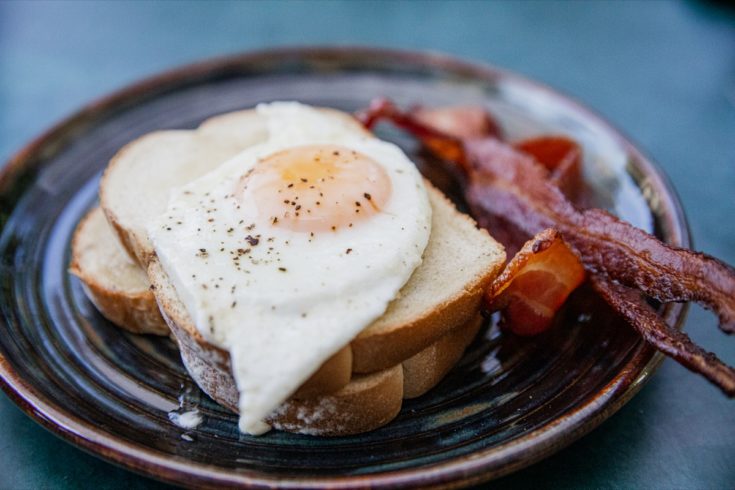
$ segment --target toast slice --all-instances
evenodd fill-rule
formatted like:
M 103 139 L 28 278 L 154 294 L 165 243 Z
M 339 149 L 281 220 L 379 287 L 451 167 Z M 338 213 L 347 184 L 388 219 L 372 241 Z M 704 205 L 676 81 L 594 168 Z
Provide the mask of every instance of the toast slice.
M 424 255 L 424 262 L 402 290 L 399 298 L 390 305 L 385 315 L 359 335 L 352 343 L 353 370 L 361 373 L 377 371 L 397 364 L 427 347 L 447 332 L 469 320 L 477 310 L 484 289 L 497 274 L 505 260 L 504 249 L 483 230 L 478 230 L 475 221 L 458 211 L 442 194 L 427 183 L 434 212 L 433 227 L 451 223 L 446 234 L 433 233 Z M 124 245 L 141 264 L 147 264 L 153 256 L 153 250 L 145 232 L 149 217 L 164 211 L 169 190 L 204 173 L 223 161 L 224 157 L 267 137 L 263 121 L 254 111 L 246 110 L 219 116 L 204 122 L 196 131 L 170 131 L 151 133 L 127 145 L 113 158 L 100 183 L 101 205 Z M 364 131 L 354 118 L 337 110 L 323 110 Z M 204 342 L 200 335 L 192 329 L 193 342 Z
M 176 305 L 177 297 L 156 259 L 146 234 L 147 218 L 164 210 L 169 189 L 201 175 L 229 156 L 264 137 L 262 123 L 249 110 L 222 116 L 206 122 L 195 131 L 170 131 L 154 133 L 129 144 L 118 153 L 106 171 L 100 187 L 101 202 L 107 216 L 129 252 L 142 264 L 148 264 L 148 275 L 156 287 L 155 294 L 179 342 L 183 358 L 191 360 L 187 365 L 194 379 L 218 401 L 223 402 L 234 389 L 227 352 L 207 343 L 191 323 L 184 308 Z M 349 347 L 349 355 L 340 352 L 342 362 L 334 362 L 352 376 L 352 372 L 367 373 L 389 369 L 423 351 L 455 329 L 470 321 L 477 312 L 483 290 L 499 271 L 505 259 L 503 248 L 483 230 L 478 230 L 473 220 L 457 211 L 442 194 L 427 183 L 434 214 L 434 230 L 445 230 L 439 234 L 433 232 L 422 263 L 383 317 L 360 334 Z M 312 397 L 318 392 L 300 391 L 295 398 Z M 358 124 L 348 116 L 340 114 L 347 124 Z M 174 174 L 178 177 L 172 183 L 168 177 Z M 151 193 L 158 194 L 156 199 L 148 200 Z
M 136 334 L 169 335 L 169 329 L 160 314 L 146 274 L 124 251 L 100 208 L 95 208 L 86 215 L 76 228 L 72 241 L 72 258 L 69 271 L 81 280 L 86 294 L 102 315 L 117 326 Z

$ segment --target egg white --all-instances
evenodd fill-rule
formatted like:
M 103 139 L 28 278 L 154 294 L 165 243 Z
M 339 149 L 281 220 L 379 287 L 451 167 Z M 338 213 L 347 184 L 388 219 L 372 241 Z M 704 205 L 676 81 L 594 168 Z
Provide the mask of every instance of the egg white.
M 153 221 L 148 231 L 159 259 L 196 326 L 206 340 L 230 352 L 234 376 L 240 393 L 240 430 L 254 434 L 263 426 L 260 421 L 281 404 L 328 359 L 383 313 L 420 262 L 430 234 L 431 210 L 423 180 L 414 165 L 397 146 L 363 134 L 336 117 L 297 103 L 286 102 L 257 106 L 258 113 L 268 120 L 269 139 L 246 150 L 199 179 L 172 192 L 167 211 Z M 367 155 L 384 167 L 391 180 L 393 193 L 380 213 L 351 227 L 313 234 L 292 231 L 257 221 L 256 204 L 247 192 L 240 202 L 233 196 L 238 180 L 264 157 L 297 145 L 337 144 Z

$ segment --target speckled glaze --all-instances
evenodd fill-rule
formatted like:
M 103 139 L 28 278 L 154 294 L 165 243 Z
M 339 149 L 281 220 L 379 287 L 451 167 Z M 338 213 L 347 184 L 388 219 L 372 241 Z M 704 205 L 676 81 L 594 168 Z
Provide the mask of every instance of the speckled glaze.
M 2 260 L 0 371 L 3 388 L 28 415 L 65 439 L 105 459 L 159 479 L 193 487 L 241 485 L 256 487 L 455 487 L 483 481 L 517 470 L 557 451 L 601 423 L 635 394 L 661 359 L 587 289 L 577 291 L 552 332 L 527 340 L 504 335 L 492 326 L 484 329 L 456 368 L 430 394 L 407 402 L 397 419 L 381 429 L 359 436 L 331 439 L 272 432 L 258 439 L 238 434 L 236 417 L 207 398 L 189 379 L 170 340 L 126 334 L 101 318 L 84 296 L 80 284 L 67 273 L 71 233 L 84 212 L 95 203 L 98 179 L 109 158 L 125 143 L 149 131 L 166 128 L 192 128 L 209 116 L 250 106 L 263 101 L 292 99 L 349 110 L 364 106 L 373 96 L 387 95 L 401 104 L 482 103 L 497 116 L 511 140 L 538 133 L 563 132 L 577 138 L 585 147 L 585 169 L 599 203 L 674 245 L 688 246 L 688 231 L 679 203 L 660 171 L 611 127 L 573 101 L 545 87 L 512 74 L 439 55 L 352 48 L 312 49 L 258 52 L 193 65 L 147 80 L 88 106 L 31 143 L 10 161 L 0 176 L 0 256 Z M 426 166 L 413 141 L 390 128 L 378 128 L 380 136 L 397 142 L 441 185 L 443 177 Z M 179 427 L 175 414 L 197 409 L 204 419 L 196 428 Z M 671 324 L 681 325 L 686 307 L 676 304 L 661 311 Z

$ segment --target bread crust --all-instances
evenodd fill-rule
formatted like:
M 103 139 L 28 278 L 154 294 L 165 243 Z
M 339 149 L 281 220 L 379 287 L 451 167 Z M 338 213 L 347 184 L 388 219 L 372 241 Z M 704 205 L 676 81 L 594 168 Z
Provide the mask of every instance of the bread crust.
M 491 270 L 488 274 L 480 278 L 458 293 L 450 300 L 443 303 L 433 310 L 409 323 L 388 331 L 373 333 L 365 331 L 352 341 L 353 357 L 353 371 L 357 373 L 373 372 L 388 367 L 413 356 L 425 349 L 453 329 L 468 322 L 478 313 L 484 291 L 496 274 Z
M 404 381 L 404 390 L 403 395 L 404 399 L 410 399 L 418 397 L 424 394 L 439 383 L 458 362 L 467 348 L 480 330 L 484 322 L 482 315 L 478 313 L 465 324 L 449 332 L 432 344 L 418 353 L 402 362 Z
M 374 373 L 356 376 L 349 384 L 334 394 L 301 400 L 290 399 L 283 404 L 265 420 L 276 429 L 304 434 L 326 436 L 345 436 L 370 431 L 386 424 L 395 418 L 401 410 L 404 385 L 402 366 L 398 365 L 391 368 Z
M 138 289 L 125 289 L 107 281 L 102 277 L 86 267 L 83 258 L 85 251 L 84 243 L 87 239 L 87 234 L 91 233 L 90 228 L 93 219 L 99 219 L 100 210 L 96 208 L 87 213 L 77 226 L 72 239 L 72 259 L 68 270 L 81 280 L 86 295 L 104 317 L 117 326 L 135 334 L 169 335 L 169 329 L 158 311 L 158 307 L 152 291 L 145 287 Z
M 116 167 L 134 147 L 143 144 L 147 141 L 157 138 L 167 132 L 161 131 L 156 131 L 146 134 L 126 144 L 116 152 L 108 164 L 101 177 L 98 192 L 101 207 L 109 223 L 116 234 L 120 243 L 128 254 L 130 258 L 136 261 L 141 267 L 145 267 L 153 252 L 145 245 L 146 241 L 143 237 L 139 237 L 135 231 L 122 225 L 120 219 L 115 211 L 113 206 L 108 205 L 108 190 L 111 186 L 108 183 Z

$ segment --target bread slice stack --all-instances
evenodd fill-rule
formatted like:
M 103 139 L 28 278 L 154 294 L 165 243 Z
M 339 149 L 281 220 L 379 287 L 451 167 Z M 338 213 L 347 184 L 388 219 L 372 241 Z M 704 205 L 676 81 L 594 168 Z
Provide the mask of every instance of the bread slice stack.
M 501 269 L 505 259 L 504 249 L 469 217 L 457 211 L 445 195 L 426 182 L 432 208 L 432 232 L 421 264 L 383 315 L 325 363 L 291 397 L 269 416 L 267 423 L 277 429 L 308 434 L 335 436 L 369 431 L 391 421 L 399 412 L 403 399 L 420 396 L 437 384 L 459 359 L 480 328 L 479 308 L 483 291 Z M 104 316 L 117 325 L 136 333 L 169 334 L 169 328 L 180 349 L 183 363 L 194 380 L 213 400 L 236 412 L 238 395 L 230 368 L 229 353 L 207 342 L 197 330 L 157 258 L 146 232 L 148 221 L 166 210 L 169 191 L 201 176 L 235 154 L 267 137 L 264 121 L 253 111 L 245 110 L 211 118 L 195 130 L 159 131 L 144 136 L 123 147 L 109 164 L 100 184 L 100 209 L 93 209 L 78 225 L 72 244 L 71 272 L 80 278 L 90 299 Z M 329 115 L 363 130 L 351 116 L 325 108 Z

